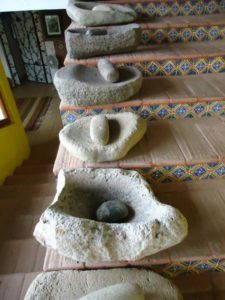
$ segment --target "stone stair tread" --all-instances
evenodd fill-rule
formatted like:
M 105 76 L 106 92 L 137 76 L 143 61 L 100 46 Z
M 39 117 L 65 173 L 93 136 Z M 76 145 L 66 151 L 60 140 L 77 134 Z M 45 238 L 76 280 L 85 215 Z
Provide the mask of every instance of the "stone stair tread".
M 32 238 L 34 229 L 40 218 L 40 214 L 34 214 L 32 215 L 24 215 L 14 216 L 8 215 L 0 216 L 0 241 L 12 240 L 17 239 L 21 239 Z
M 0 187 L 0 201 L 2 199 L 18 197 L 18 196 L 26 198 L 36 197 L 47 196 L 51 196 L 55 194 L 56 184 L 57 183 L 40 183 L 38 184 L 33 184 L 25 185 L 27 184 L 21 185 L 12 185 L 4 186 Z
M 38 165 L 34 164 L 33 166 L 32 164 L 26 165 L 26 164 L 19 167 L 15 170 L 14 174 L 33 174 L 46 173 L 50 173 L 52 172 L 53 164 L 48 164 Z
M 216 163 L 223 162 L 225 157 L 224 140 L 225 126 L 224 117 L 212 117 L 210 118 L 182 119 L 178 120 L 167 120 L 151 122 L 148 122 L 148 128 L 144 137 L 135 147 L 131 149 L 125 157 L 117 161 L 97 163 L 91 163 L 83 162 L 73 156 L 60 144 L 53 171 L 56 176 L 61 168 L 98 167 L 107 168 L 111 167 L 132 168 L 147 168 L 153 166 L 163 166 L 186 165 L 206 163 Z M 208 125 L 210 123 L 210 130 L 214 133 L 210 135 L 206 133 Z
M 51 182 L 53 183 L 55 182 L 55 178 L 53 174 L 51 173 L 47 174 L 43 173 L 45 174 L 29 174 L 29 176 L 26 174 L 15 174 L 11 176 L 7 177 L 4 183 L 5 185 L 24 184 L 30 184 L 47 183 Z
M 122 107 L 163 104 L 167 103 L 170 104 L 191 103 L 209 101 L 225 100 L 225 87 L 224 83 L 225 79 L 225 73 L 218 73 L 216 74 L 190 75 L 166 77 L 156 77 L 144 78 L 143 81 L 142 87 L 138 94 L 134 96 L 129 100 L 124 102 L 91 106 L 77 107 L 68 105 L 62 102 L 60 104 L 60 110 L 73 110 L 92 109 L 105 108 Z
M 155 265 L 173 263 L 186 262 L 198 260 L 223 259 L 225 258 L 225 238 L 223 233 L 225 229 L 224 227 L 225 209 L 225 187 L 218 188 L 218 181 L 215 184 L 215 189 L 207 190 L 199 188 L 195 190 L 188 189 L 188 185 L 186 185 L 185 193 L 182 191 L 173 191 L 156 193 L 158 198 L 162 203 L 169 204 L 179 209 L 184 215 L 187 218 L 189 226 L 189 233 L 185 240 L 179 244 L 175 246 L 151 256 L 142 259 L 138 261 L 107 263 L 96 264 L 80 263 L 68 258 L 66 258 L 56 252 L 55 250 L 47 249 L 44 265 L 44 271 L 67 269 L 86 269 L 110 267 L 137 266 L 150 267 L 151 265 Z M 178 188 L 181 183 L 177 183 Z M 220 180 L 221 184 L 224 180 Z M 199 187 L 201 184 L 199 181 Z
M 30 198 L 21 197 L 18 195 L 17 197 L 11 198 L 6 198 L 0 199 L 0 217 L 5 215 L 10 216 L 28 215 L 35 214 L 41 214 L 53 200 L 53 196 L 32 197 Z
M 39 244 L 33 237 L 28 239 L 24 239 L 4 241 L 5 242 L 0 243 L 0 274 L 19 273 L 37 272 L 42 271 L 42 268 L 44 260 L 46 249 Z
M 112 63 L 121 64 L 131 62 L 141 62 L 163 60 L 179 59 L 192 58 L 199 58 L 219 56 L 225 56 L 225 40 L 221 40 L 205 41 L 197 41 L 194 43 L 177 43 L 169 44 L 147 45 L 142 45 L 137 48 L 137 50 L 131 53 L 109 55 L 107 56 L 101 56 L 93 58 L 83 59 L 70 59 L 67 53 L 64 63 L 64 65 L 77 64 L 96 65 L 99 59 L 104 57 L 110 59 Z

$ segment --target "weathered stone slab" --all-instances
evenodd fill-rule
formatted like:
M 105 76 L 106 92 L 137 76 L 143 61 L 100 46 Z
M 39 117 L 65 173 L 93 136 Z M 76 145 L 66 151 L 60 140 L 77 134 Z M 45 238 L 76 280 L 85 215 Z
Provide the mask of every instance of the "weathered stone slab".
M 137 24 L 130 24 L 128 25 L 118 26 L 111 28 L 104 29 L 98 28 L 89 29 L 87 28 L 73 28 L 72 24 L 65 32 L 65 39 L 68 56 L 72 59 L 78 59 L 91 57 L 101 55 L 107 55 L 118 53 L 124 53 L 134 51 L 140 43 L 141 37 L 141 27 Z
M 39 274 L 30 286 L 24 300 L 53 300 L 77 300 L 87 294 L 111 285 L 119 284 L 123 282 L 128 282 L 132 284 L 138 284 L 143 292 L 146 300 L 182 300 L 183 298 L 176 286 L 167 279 L 151 271 L 147 270 L 134 269 L 134 268 L 126 269 L 97 270 L 85 271 L 76 271 L 72 270 L 49 272 Z M 112 298 L 116 300 L 118 298 Z
M 147 182 L 135 171 L 116 169 L 76 169 L 72 170 L 61 170 L 59 174 L 57 188 L 57 193 L 53 202 L 45 211 L 35 229 L 34 235 L 41 244 L 56 250 L 61 254 L 81 262 L 91 263 L 95 262 L 97 263 L 110 261 L 137 260 L 149 255 L 153 254 L 177 244 L 181 242 L 187 234 L 187 222 L 184 216 L 176 209 L 168 205 L 162 204 L 157 200 Z M 117 199 L 125 203 L 129 208 L 129 216 L 125 223 L 106 223 L 96 221 L 95 213 L 100 204 L 111 199 Z
M 136 114 L 129 112 L 126 112 L 113 115 L 101 115 L 107 118 L 109 129 L 109 136 L 108 143 L 106 144 L 97 143 L 93 141 L 92 137 L 98 133 L 93 134 L 93 129 L 91 125 L 96 116 L 90 117 L 86 117 L 76 121 L 76 122 L 66 126 L 60 131 L 59 136 L 60 141 L 65 148 L 74 156 L 83 161 L 92 162 L 100 162 L 117 160 L 125 156 L 130 149 L 142 139 L 147 129 L 147 122 Z M 96 126 L 96 132 L 98 129 Z
M 140 71 L 133 67 L 124 67 L 118 68 L 120 80 L 115 83 L 111 83 L 104 80 L 96 67 L 89 67 L 82 65 L 70 65 L 65 67 L 64 67 L 57 71 L 54 78 L 54 84 L 63 103 L 73 106 L 80 106 L 104 104 L 115 103 L 127 100 L 134 95 L 140 90 L 142 83 L 142 75 Z
M 69 0 L 66 10 L 69 17 L 76 22 L 83 25 L 88 26 L 110 25 L 111 24 L 120 24 L 133 22 L 137 17 L 136 12 L 132 9 L 128 7 L 122 5 L 110 4 L 106 4 L 102 5 L 98 3 L 92 2 L 82 2 L 71 0 Z

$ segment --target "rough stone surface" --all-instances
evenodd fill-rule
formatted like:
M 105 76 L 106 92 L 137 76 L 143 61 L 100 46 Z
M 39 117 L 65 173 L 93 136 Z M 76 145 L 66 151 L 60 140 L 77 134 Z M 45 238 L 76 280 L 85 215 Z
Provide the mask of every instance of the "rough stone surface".
M 141 27 L 137 24 L 133 24 L 118 26 L 111 28 L 105 29 L 95 28 L 97 29 L 85 28 L 78 27 L 73 23 L 65 32 L 65 39 L 68 56 L 72 59 L 78 59 L 92 57 L 94 56 L 128 52 L 134 51 L 140 43 L 141 37 Z
M 140 90 L 142 83 L 142 75 L 139 70 L 133 67 L 124 67 L 118 68 L 120 76 L 119 82 L 113 83 L 106 82 L 95 67 L 89 67 L 82 65 L 71 65 L 62 68 L 56 72 L 54 79 L 54 84 L 63 103 L 74 106 L 82 106 L 104 104 L 115 103 L 127 100 L 134 95 Z
M 116 200 L 110 200 L 105 202 L 100 205 L 96 212 L 96 216 L 97 220 L 102 222 L 117 223 L 123 220 L 127 217 L 128 217 L 129 211 L 127 206 L 122 201 Z
M 104 270 L 76 271 L 72 270 L 41 273 L 32 283 L 28 290 L 24 300 L 67 300 L 77 300 L 84 295 L 102 288 L 115 284 L 119 284 L 123 282 L 127 282 L 139 285 L 143 291 L 146 300 L 182 300 L 183 298 L 177 288 L 167 279 L 151 271 L 135 269 L 112 269 L 110 270 Z
M 119 72 L 117 68 L 107 59 L 100 59 L 98 62 L 98 68 L 99 72 L 103 78 L 104 79 L 109 82 L 117 82 L 119 79 Z
M 87 117 L 77 120 L 76 122 L 66 126 L 60 131 L 59 136 L 60 141 L 65 148 L 74 156 L 83 161 L 92 162 L 100 162 L 117 160 L 125 156 L 130 149 L 143 137 L 147 129 L 147 122 L 136 114 L 129 112 L 125 112 L 112 115 L 103 115 L 108 119 L 109 127 L 109 140 L 106 146 L 93 142 L 90 136 L 90 124 L 92 121 L 93 117 Z
M 81 262 L 97 263 L 111 261 L 137 260 L 150 255 L 177 244 L 181 242 L 187 234 L 187 222 L 184 216 L 176 209 L 168 205 L 162 204 L 157 200 L 148 184 L 136 171 L 117 169 L 86 169 L 61 170 L 58 177 L 57 189 L 57 193 L 52 204 L 45 210 L 35 228 L 34 235 L 41 244 L 56 250 L 61 254 Z M 100 204 L 111 199 L 117 199 L 124 202 L 133 212 L 129 217 L 127 221 L 123 223 L 107 223 L 95 221 L 95 213 Z
M 96 291 L 89 294 L 85 296 L 80 298 L 80 300 L 131 300 L 145 300 L 144 295 L 141 289 L 137 284 L 126 283 L 122 283 L 120 284 L 112 285 Z
M 90 134 L 91 140 L 95 143 L 103 145 L 105 145 L 108 143 L 109 139 L 109 125 L 108 118 L 104 115 L 97 115 L 92 118 L 90 122 Z
M 128 7 L 121 5 L 112 4 L 102 5 L 97 4 L 93 2 L 82 2 L 70 0 L 67 6 L 67 13 L 70 18 L 76 22 L 83 25 L 88 26 L 110 25 L 113 24 L 120 24 L 133 22 L 137 17 L 136 12 L 132 9 Z

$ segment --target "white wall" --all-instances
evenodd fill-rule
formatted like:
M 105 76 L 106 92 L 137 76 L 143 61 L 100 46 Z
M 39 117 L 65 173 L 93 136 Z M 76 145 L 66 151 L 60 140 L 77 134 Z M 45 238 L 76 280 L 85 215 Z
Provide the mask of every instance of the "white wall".
M 0 12 L 17 11 L 37 10 L 48 10 L 61 9 L 65 9 L 67 4 L 68 0 L 0 0 Z

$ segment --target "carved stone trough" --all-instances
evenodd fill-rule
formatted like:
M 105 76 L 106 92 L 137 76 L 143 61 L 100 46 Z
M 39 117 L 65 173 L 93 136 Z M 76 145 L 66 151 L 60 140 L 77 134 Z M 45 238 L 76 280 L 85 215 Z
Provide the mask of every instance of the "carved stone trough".
M 70 18 L 76 22 L 83 25 L 88 26 L 95 26 L 104 25 L 117 24 L 130 23 L 136 20 L 137 16 L 136 12 L 132 9 L 128 7 L 122 5 L 110 4 L 103 4 L 92 2 L 82 2 L 70 0 L 67 6 L 67 13 Z
M 57 71 L 54 78 L 54 84 L 62 102 L 69 105 L 78 107 L 81 106 L 105 104 L 116 103 L 127 100 L 134 95 L 140 90 L 142 83 L 142 75 L 140 71 L 133 67 L 122 67 L 118 68 L 120 81 L 114 83 L 108 82 L 103 79 L 97 68 L 93 67 L 89 67 L 82 65 L 70 65 L 65 67 L 64 67 Z
M 56 250 L 63 255 L 82 262 L 98 262 L 132 260 L 137 260 L 149 255 L 153 254 L 177 244 L 181 242 L 187 234 L 187 222 L 184 216 L 176 209 L 168 205 L 162 204 L 157 200 L 148 184 L 136 171 L 117 169 L 86 169 L 61 170 L 58 177 L 57 192 L 54 201 L 45 211 L 42 215 L 39 222 L 36 226 L 34 233 L 35 237 L 41 244 Z M 122 223 L 108 223 L 96 221 L 96 209 L 104 202 L 113 199 L 117 199 L 125 203 L 129 209 L 129 217 Z
M 114 27 L 105 29 L 103 28 L 90 29 L 86 28 L 78 28 L 73 24 L 65 31 L 65 39 L 68 56 L 73 59 L 78 59 L 91 57 L 99 55 L 107 55 L 118 53 L 124 53 L 134 51 L 140 43 L 141 37 L 141 27 L 137 24 L 132 24 Z

